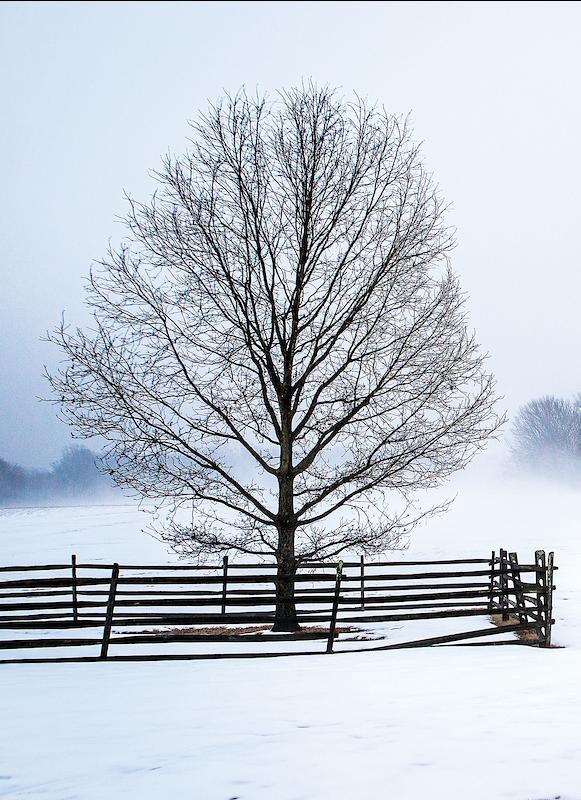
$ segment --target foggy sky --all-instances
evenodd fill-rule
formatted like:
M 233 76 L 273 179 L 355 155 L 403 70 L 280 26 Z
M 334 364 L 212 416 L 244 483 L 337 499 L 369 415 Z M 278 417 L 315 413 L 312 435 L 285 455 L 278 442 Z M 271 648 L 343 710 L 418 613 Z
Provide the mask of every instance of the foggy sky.
M 50 392 L 42 377 L 43 364 L 55 365 L 59 355 L 39 338 L 59 321 L 63 309 L 69 321 L 84 323 L 83 282 L 90 265 L 123 230 L 115 218 L 125 212 L 123 189 L 144 200 L 155 186 L 148 174 L 167 150 L 182 151 L 188 131 L 187 121 L 225 90 L 235 91 L 242 85 L 273 93 L 307 78 L 358 93 L 396 113 L 411 112 L 416 137 L 424 141 L 424 158 L 452 207 L 450 220 L 459 230 L 453 265 L 470 299 L 471 322 L 497 376 L 505 407 L 512 411 L 528 399 L 548 393 L 567 396 L 581 390 L 580 147 L 581 5 L 577 3 L 381 3 L 319 2 L 199 3 L 45 3 L 3 3 L 0 7 L 1 166 L 0 221 L 0 457 L 28 465 L 48 465 L 69 441 L 68 429 L 56 420 L 54 408 L 35 399 Z

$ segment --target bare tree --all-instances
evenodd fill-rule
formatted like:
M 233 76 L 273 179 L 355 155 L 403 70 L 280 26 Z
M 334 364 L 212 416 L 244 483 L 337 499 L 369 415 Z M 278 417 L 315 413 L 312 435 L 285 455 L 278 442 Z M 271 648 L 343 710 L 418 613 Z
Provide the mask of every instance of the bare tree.
M 88 297 L 94 321 L 90 330 L 70 330 L 63 324 L 52 337 L 68 356 L 65 367 L 50 378 L 62 404 L 63 414 L 81 436 L 102 435 L 108 442 L 106 457 L 116 481 L 160 502 L 167 514 L 160 534 L 179 552 L 200 558 L 226 551 L 277 557 L 275 630 L 295 629 L 294 575 L 302 560 L 331 557 L 350 547 L 369 554 L 383 551 L 422 516 L 413 510 L 413 493 L 435 485 L 466 464 L 500 423 L 493 410 L 493 383 L 465 320 L 464 299 L 446 258 L 453 243 L 441 201 L 405 121 L 359 101 L 347 104 L 332 91 L 309 85 L 283 94 L 274 102 L 241 94 L 222 101 L 194 123 L 190 150 L 182 157 L 167 156 L 155 176 L 160 188 L 149 203 L 130 202 L 128 238 L 91 273 Z
M 512 429 L 512 454 L 518 465 L 541 472 L 566 475 L 573 471 L 578 472 L 581 465 L 581 410 L 578 396 L 572 402 L 552 396 L 546 396 L 529 402 L 521 408 L 513 420 Z

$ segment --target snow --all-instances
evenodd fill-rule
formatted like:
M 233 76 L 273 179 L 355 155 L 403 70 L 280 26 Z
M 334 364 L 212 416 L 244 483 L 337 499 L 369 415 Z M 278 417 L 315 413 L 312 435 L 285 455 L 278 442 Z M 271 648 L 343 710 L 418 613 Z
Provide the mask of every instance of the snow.
M 406 558 L 482 557 L 501 546 L 532 557 L 535 548 L 554 549 L 557 562 L 554 642 L 564 647 L 549 650 L 521 647 L 451 647 L 282 659 L 29 665 L 0 665 L 0 797 L 50 800 L 112 798 L 199 798 L 203 800 L 313 800 L 393 797 L 402 800 L 450 800 L 454 798 L 533 800 L 581 800 L 581 694 L 578 687 L 581 670 L 581 545 L 579 538 L 581 495 L 572 491 L 507 483 L 462 488 L 452 511 L 416 532 Z M 148 520 L 132 506 L 65 509 L 10 510 L 0 511 L 0 563 L 59 561 L 76 552 L 80 559 L 156 562 L 171 560 L 160 543 L 140 532 Z

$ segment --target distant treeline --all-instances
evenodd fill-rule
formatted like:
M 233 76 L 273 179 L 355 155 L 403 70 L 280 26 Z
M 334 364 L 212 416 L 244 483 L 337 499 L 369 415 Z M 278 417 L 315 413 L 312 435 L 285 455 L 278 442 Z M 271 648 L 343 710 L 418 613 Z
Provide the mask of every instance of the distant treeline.
M 46 470 L 24 468 L 0 458 L 0 505 L 9 506 L 20 504 L 33 504 L 91 497 L 104 494 L 112 490 L 112 485 L 109 479 L 99 472 L 96 463 L 96 455 L 88 448 L 81 446 L 72 446 L 65 449 L 60 459 L 52 464 L 51 468 Z

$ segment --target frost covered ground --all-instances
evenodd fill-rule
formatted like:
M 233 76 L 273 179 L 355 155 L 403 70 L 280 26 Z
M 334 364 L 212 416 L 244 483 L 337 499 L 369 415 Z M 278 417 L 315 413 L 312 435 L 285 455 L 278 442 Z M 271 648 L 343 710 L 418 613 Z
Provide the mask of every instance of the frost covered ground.
M 232 800 L 346 800 L 391 797 L 401 800 L 450 800 L 455 798 L 537 800 L 581 800 L 581 493 L 535 486 L 483 484 L 476 489 L 464 486 L 450 513 L 416 532 L 406 558 L 484 556 L 501 546 L 532 558 L 535 548 L 555 549 L 557 563 L 554 640 L 562 649 L 458 647 L 283 659 L 241 661 L 20 665 L 0 666 L 0 797 L 93 800 L 104 798 Z M 131 506 L 0 511 L 0 563 L 58 561 L 75 551 L 81 559 L 156 562 L 169 559 L 159 542 L 139 532 L 148 520 Z

